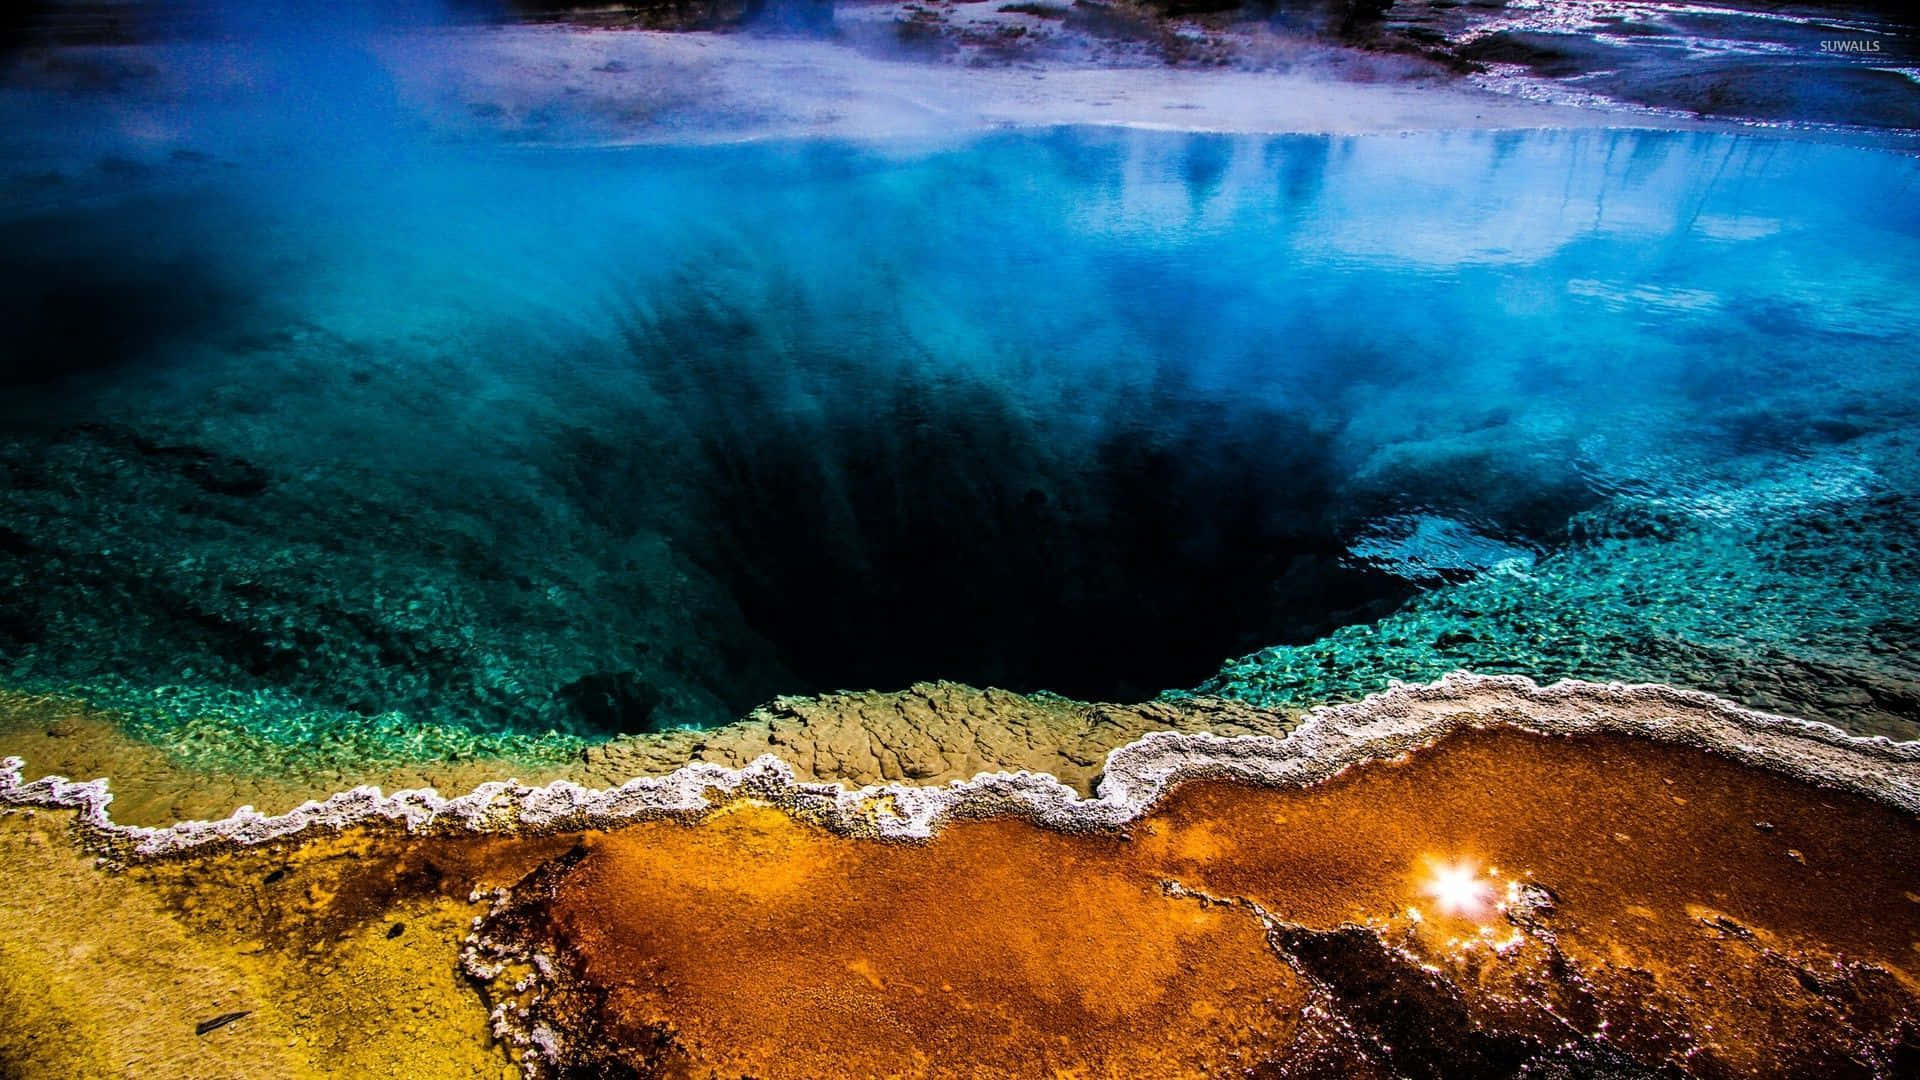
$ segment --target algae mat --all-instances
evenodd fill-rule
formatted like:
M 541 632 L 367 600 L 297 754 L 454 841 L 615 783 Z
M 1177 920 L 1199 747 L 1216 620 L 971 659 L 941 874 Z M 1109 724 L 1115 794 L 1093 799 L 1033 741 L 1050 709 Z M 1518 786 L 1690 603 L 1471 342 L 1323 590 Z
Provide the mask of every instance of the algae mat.
M 992 774 L 941 787 L 818 785 L 769 757 L 740 770 L 704 764 L 610 790 L 492 786 L 460 798 L 354 793 L 286 815 L 142 829 L 111 820 L 101 786 L 28 781 L 16 762 L 4 786 L 5 916 L 1 1056 L 9 1075 L 1271 1076 L 1370 1075 L 1901 1075 L 1920 1054 L 1920 749 L 1749 712 L 1671 689 L 1455 678 L 1309 714 L 1289 738 L 1159 734 L 1122 746 L 1089 797 L 1040 774 Z

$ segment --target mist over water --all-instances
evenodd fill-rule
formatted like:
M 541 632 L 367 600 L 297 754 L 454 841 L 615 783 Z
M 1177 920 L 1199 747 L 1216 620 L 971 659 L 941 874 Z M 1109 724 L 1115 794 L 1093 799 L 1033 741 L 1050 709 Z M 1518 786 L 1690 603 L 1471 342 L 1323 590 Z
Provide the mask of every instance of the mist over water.
M 1872 709 L 1911 717 L 1911 521 L 1919 236 L 1909 157 L 1744 136 L 1598 132 L 1321 138 L 1062 129 L 931 143 L 795 143 L 539 152 L 435 140 L 400 109 L 351 21 L 328 24 L 327 48 L 277 48 L 271 18 L 251 49 L 211 52 L 192 95 L 72 94 L 61 107 L 88 124 L 12 128 L 0 275 L 10 327 L 0 448 L 0 683 L 75 690 L 161 718 L 216 717 L 295 742 L 364 723 L 591 735 L 725 721 L 774 695 L 937 679 L 1128 700 L 1196 685 L 1245 654 L 1212 688 L 1265 700 L 1322 701 L 1454 666 L 1677 681 L 1727 692 L 1715 622 L 1799 665 L 1811 649 L 1883 690 Z M 1825 558 L 1787 566 L 1807 535 L 1895 552 L 1849 585 Z M 1825 609 L 1782 630 L 1781 603 Z M 1792 705 L 1761 678 L 1744 698 Z

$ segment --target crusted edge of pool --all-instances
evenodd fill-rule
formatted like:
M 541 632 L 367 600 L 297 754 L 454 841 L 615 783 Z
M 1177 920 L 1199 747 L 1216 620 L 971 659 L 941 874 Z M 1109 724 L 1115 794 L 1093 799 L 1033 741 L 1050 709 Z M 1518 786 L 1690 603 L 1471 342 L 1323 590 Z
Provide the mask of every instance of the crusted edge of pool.
M 1548 735 L 1626 734 L 1690 746 L 1810 783 L 1857 793 L 1908 813 L 1920 814 L 1920 743 L 1850 735 L 1833 726 L 1750 710 L 1709 694 L 1662 685 L 1562 681 L 1543 686 L 1525 676 L 1454 673 L 1428 684 L 1397 683 L 1358 702 L 1316 707 L 1286 736 L 1151 733 L 1111 751 L 1093 797 L 1087 799 L 1049 774 L 1026 771 L 986 773 L 936 786 L 890 784 L 859 787 L 800 781 L 787 763 L 769 753 L 738 769 L 695 761 L 665 776 L 636 778 L 616 787 L 595 790 L 564 779 L 537 788 L 511 780 L 488 782 L 453 798 L 427 788 L 384 793 L 375 786 L 360 786 L 270 817 L 245 805 L 223 820 L 185 821 L 164 827 L 122 825 L 112 820 L 110 778 L 79 782 L 56 776 L 24 779 L 25 761 L 15 756 L 0 761 L 0 806 L 75 811 L 81 836 L 111 856 L 135 862 L 222 846 L 249 846 L 360 826 L 399 828 L 414 834 L 556 832 L 607 828 L 650 818 L 695 817 L 729 800 L 761 800 L 845 834 L 904 841 L 928 839 L 949 819 L 1016 816 L 1063 831 L 1114 829 L 1140 817 L 1180 781 L 1214 778 L 1275 787 L 1309 787 L 1360 763 L 1402 755 L 1469 728 L 1506 727 Z

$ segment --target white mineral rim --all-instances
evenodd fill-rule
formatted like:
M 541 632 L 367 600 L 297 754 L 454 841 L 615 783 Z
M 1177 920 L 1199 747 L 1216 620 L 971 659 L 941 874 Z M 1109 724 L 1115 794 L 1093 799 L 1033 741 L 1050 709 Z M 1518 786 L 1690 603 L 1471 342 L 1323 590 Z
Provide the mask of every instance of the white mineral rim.
M 692 816 L 741 797 L 773 804 L 842 833 L 891 840 L 929 839 L 949 819 L 1015 816 L 1064 832 L 1113 829 L 1136 819 L 1181 780 L 1212 778 L 1276 787 L 1309 787 L 1357 764 L 1404 755 L 1465 729 L 1504 728 L 1554 735 L 1620 734 L 1686 745 L 1813 784 L 1857 794 L 1920 815 L 1920 743 L 1850 735 L 1833 726 L 1757 712 L 1704 693 L 1660 685 L 1563 681 L 1544 687 L 1527 678 L 1456 672 L 1428 685 L 1397 684 L 1355 703 L 1316 707 L 1285 737 L 1154 732 L 1111 751 L 1094 797 L 1084 798 L 1053 775 L 1026 771 L 989 773 L 940 786 L 874 785 L 851 789 L 839 783 L 800 782 L 789 765 L 769 753 L 738 769 L 696 761 L 664 776 L 636 778 L 614 788 L 592 789 L 564 780 L 534 788 L 512 780 L 483 783 L 468 794 L 447 798 L 428 788 L 385 793 L 366 785 L 270 817 L 244 805 L 222 821 L 183 821 L 167 827 L 128 826 L 112 821 L 110 780 L 24 779 L 22 758 L 0 760 L 0 806 L 77 811 L 81 837 L 127 862 L 159 858 L 217 845 L 245 846 L 360 826 L 400 827 L 413 834 L 554 832 L 609 828 L 649 818 Z

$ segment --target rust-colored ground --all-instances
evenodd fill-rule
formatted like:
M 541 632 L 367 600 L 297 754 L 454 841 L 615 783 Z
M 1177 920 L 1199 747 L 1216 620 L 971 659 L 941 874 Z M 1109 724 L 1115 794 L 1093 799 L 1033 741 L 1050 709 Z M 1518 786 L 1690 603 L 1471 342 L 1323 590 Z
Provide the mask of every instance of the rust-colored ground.
M 417 838 L 380 828 L 104 871 L 70 843 L 65 812 L 1 814 L 0 1076 L 514 1076 L 522 1053 L 490 1040 L 488 1005 L 503 1001 L 551 1027 L 577 1075 L 708 1077 L 1640 1076 L 1920 1076 L 1920 821 L 1867 800 L 1827 792 L 1680 747 L 1618 737 L 1551 738 L 1501 731 L 1458 735 L 1403 762 L 1366 765 L 1312 791 L 1283 791 L 1215 783 L 1185 785 L 1126 834 L 1058 834 L 1018 820 L 959 822 L 917 846 L 835 836 L 761 803 L 735 802 L 694 823 L 655 821 L 582 836 Z M 475 918 L 501 975 L 480 985 L 463 974 L 458 954 Z M 515 985 L 534 970 L 514 949 L 551 957 L 550 974 Z M 247 1015 L 201 1035 L 194 1025 L 231 1011 Z M 497 910 L 472 893 L 511 888 Z
M 1913 1065 L 1920 1040 L 1920 829 L 1912 819 L 1860 799 L 1822 792 L 1691 751 L 1616 738 L 1553 739 L 1507 732 L 1461 735 L 1402 764 L 1367 766 L 1315 791 L 1275 791 L 1208 783 L 1181 789 L 1127 837 L 1058 835 L 1014 820 L 957 824 L 923 847 L 838 839 L 765 808 L 740 807 L 694 827 L 658 822 L 593 837 L 528 881 L 491 931 L 559 959 L 563 974 L 533 1006 L 537 1016 L 572 1033 L 575 1058 L 672 1076 L 1221 1076 L 1256 1067 L 1277 1075 L 1509 1075 L 1527 1066 L 1635 1073 L 1668 1066 L 1706 1075 L 1892 1075 Z

